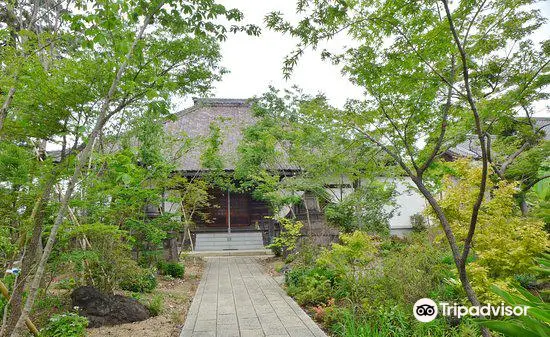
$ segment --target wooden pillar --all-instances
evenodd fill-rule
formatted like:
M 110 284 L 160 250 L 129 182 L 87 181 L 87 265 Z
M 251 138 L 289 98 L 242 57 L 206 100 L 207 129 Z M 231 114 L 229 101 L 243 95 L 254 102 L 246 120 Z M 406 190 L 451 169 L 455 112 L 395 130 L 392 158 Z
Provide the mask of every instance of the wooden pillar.
M 231 234 L 231 208 L 230 191 L 228 187 L 227 192 L 227 222 L 228 234 Z

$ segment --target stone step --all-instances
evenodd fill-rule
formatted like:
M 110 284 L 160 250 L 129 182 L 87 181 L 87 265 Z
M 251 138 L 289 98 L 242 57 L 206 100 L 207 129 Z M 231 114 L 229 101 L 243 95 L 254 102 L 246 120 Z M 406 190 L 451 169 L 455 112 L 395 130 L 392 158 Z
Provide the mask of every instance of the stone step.
M 235 232 L 230 234 L 225 232 L 221 233 L 196 233 L 195 251 L 213 251 L 236 250 L 253 250 L 264 249 L 263 242 L 262 233 L 258 232 Z
M 212 238 L 197 238 L 197 240 L 206 241 L 219 242 L 232 241 L 236 242 L 237 241 L 253 241 L 261 239 L 261 237 L 214 237 Z
M 222 249 L 241 249 L 253 247 L 256 248 L 261 248 L 265 247 L 262 244 L 258 243 L 235 244 L 227 243 L 219 243 L 215 244 L 207 243 L 198 243 L 196 247 L 197 250 L 203 250 L 207 248 L 205 247 L 212 247 Z
M 197 236 L 200 236 L 204 238 L 225 237 L 229 235 L 233 236 L 234 237 L 255 237 L 260 236 L 263 234 L 260 232 L 233 232 L 229 234 L 226 232 L 217 232 L 213 233 L 197 233 Z
M 273 256 L 271 250 L 267 249 L 255 249 L 253 250 L 229 250 L 221 251 L 217 250 L 203 251 L 196 251 L 188 253 L 190 256 L 205 257 L 228 256 Z
M 254 243 L 250 244 L 215 244 L 201 243 L 196 246 L 195 250 L 205 250 L 209 248 L 222 249 L 241 249 L 254 248 L 254 249 L 258 248 L 263 248 L 265 247 L 261 244 Z

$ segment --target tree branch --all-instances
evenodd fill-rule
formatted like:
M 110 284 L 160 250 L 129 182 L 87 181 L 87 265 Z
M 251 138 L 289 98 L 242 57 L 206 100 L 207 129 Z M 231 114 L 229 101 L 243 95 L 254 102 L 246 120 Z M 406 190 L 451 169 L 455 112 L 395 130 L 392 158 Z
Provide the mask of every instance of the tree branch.
M 452 92 L 452 86 L 448 86 L 447 99 L 443 111 L 442 119 L 441 124 L 441 128 L 439 136 L 435 146 L 430 155 L 426 161 L 417 171 L 418 176 L 421 177 L 425 171 L 432 163 L 435 159 L 443 143 L 444 138 L 446 131 L 448 115 L 451 106 Z M 451 84 L 454 80 L 455 74 L 455 60 L 454 55 L 451 55 Z
M 524 187 L 522 188 L 522 192 L 524 193 L 528 191 L 535 185 L 539 182 L 548 178 L 550 178 L 550 174 L 542 176 L 538 178 L 537 178 L 528 184 Z
M 518 156 L 530 147 L 530 143 L 526 141 L 527 142 L 523 143 L 521 147 L 513 153 L 507 157 L 507 159 L 501 164 L 499 169 L 497 173 L 501 178 L 504 177 L 505 172 L 507 169 L 513 162 Z

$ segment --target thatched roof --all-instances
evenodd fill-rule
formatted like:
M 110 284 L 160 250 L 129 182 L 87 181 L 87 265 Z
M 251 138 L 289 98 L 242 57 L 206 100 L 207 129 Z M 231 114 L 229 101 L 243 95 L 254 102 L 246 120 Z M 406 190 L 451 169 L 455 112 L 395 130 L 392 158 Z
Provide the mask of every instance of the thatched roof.
M 243 137 L 243 130 L 259 121 L 254 115 L 252 109 L 252 101 L 248 99 L 199 98 L 193 98 L 194 105 L 178 113 L 177 120 L 165 123 L 165 131 L 174 136 L 183 134 L 192 140 L 194 147 L 178 159 L 176 169 L 180 171 L 199 171 L 204 169 L 201 164 L 201 156 L 206 147 L 205 141 L 211 134 L 210 124 L 215 124 L 220 128 L 221 138 L 220 154 L 225 170 L 234 170 L 238 159 L 238 146 Z M 296 168 L 281 162 L 275 170 L 295 170 Z

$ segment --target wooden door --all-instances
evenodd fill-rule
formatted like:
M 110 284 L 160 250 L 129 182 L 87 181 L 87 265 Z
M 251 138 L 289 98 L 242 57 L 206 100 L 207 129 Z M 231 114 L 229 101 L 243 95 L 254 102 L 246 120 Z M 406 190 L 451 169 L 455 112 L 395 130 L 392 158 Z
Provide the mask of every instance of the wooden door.
M 227 228 L 227 194 L 222 191 L 218 189 L 210 191 L 212 198 L 210 202 L 209 213 L 209 220 L 206 224 L 207 227 L 218 227 Z
M 249 205 L 250 197 L 248 194 L 234 193 L 230 193 L 230 203 L 231 223 L 231 227 L 244 227 L 250 225 L 250 214 Z

